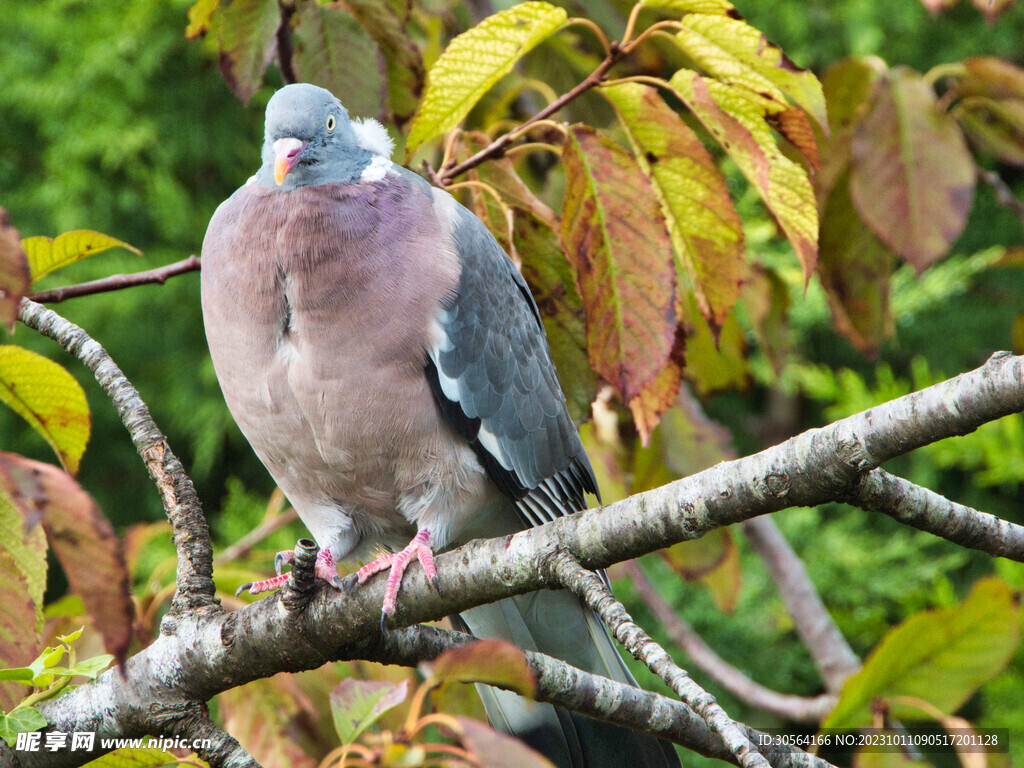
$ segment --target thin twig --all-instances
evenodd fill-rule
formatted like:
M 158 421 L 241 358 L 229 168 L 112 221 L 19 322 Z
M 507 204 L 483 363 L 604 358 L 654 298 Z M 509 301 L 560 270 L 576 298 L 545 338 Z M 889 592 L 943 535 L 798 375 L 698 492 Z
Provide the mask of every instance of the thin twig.
M 742 522 L 741 527 L 748 540 L 765 564 L 794 622 L 794 626 L 807 647 L 828 691 L 837 694 L 846 679 L 861 668 L 860 661 L 847 642 L 825 607 L 802 562 L 771 518 L 761 517 Z
M 557 551 L 549 560 L 553 580 L 578 596 L 600 617 L 614 637 L 637 658 L 643 662 L 678 695 L 680 699 L 704 719 L 710 729 L 718 733 L 743 768 L 770 768 L 769 763 L 757 750 L 740 725 L 730 718 L 713 696 L 703 689 L 682 669 L 673 661 L 667 652 L 636 624 L 597 574 L 582 567 L 565 551 Z
M 1004 180 L 997 172 L 978 169 L 978 175 L 980 180 L 994 190 L 997 202 L 1017 215 L 1024 224 L 1024 202 L 1017 198 Z
M 610 53 L 605 57 L 591 74 L 573 88 L 545 107 L 515 130 L 501 136 L 486 147 L 463 161 L 449 168 L 442 168 L 438 175 L 443 187 L 447 186 L 453 179 L 479 165 L 489 158 L 500 156 L 503 150 L 528 127 L 539 121 L 549 117 L 583 93 L 597 85 L 603 80 L 608 70 L 624 56 L 625 52 L 612 42 Z
M 212 576 L 212 548 L 207 524 L 193 484 L 154 421 L 139 394 L 103 348 L 82 329 L 51 310 L 24 298 L 19 307 L 19 319 L 27 326 L 56 341 L 70 354 L 81 361 L 94 375 L 101 387 L 114 404 L 159 492 L 166 513 L 171 523 L 177 552 L 177 590 L 168 616 L 174 617 L 195 609 L 221 607 L 214 596 L 215 588 Z
M 996 557 L 1004 557 L 1024 563 L 1024 528 L 995 516 L 951 501 L 940 495 L 880 469 L 876 469 L 855 483 L 845 501 L 868 511 L 881 512 L 900 522 L 941 537 L 959 545 L 981 551 Z
M 58 303 L 71 298 L 111 291 L 146 284 L 164 284 L 168 278 L 201 269 L 201 260 L 192 254 L 184 260 L 150 270 L 128 274 L 118 274 L 97 280 L 36 293 L 26 298 L 41 304 Z
M 834 708 L 837 700 L 834 695 L 826 694 L 811 698 L 777 692 L 757 683 L 718 655 L 683 618 L 678 615 L 652 584 L 635 559 L 615 566 L 617 570 L 628 578 L 638 595 L 654 614 L 660 625 L 701 671 L 746 704 L 783 719 L 796 722 L 817 723 Z

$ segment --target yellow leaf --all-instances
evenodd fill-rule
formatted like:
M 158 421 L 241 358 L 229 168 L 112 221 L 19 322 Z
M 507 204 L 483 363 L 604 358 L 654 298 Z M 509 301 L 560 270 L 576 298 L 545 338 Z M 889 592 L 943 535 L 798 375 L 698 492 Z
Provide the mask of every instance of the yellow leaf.
M 127 243 L 104 234 L 89 230 L 78 230 L 64 233 L 53 239 L 43 236 L 33 236 L 21 241 L 28 258 L 33 283 L 44 276 L 75 261 L 114 247 L 120 247 L 140 255 L 141 251 Z
M 566 11 L 544 2 L 525 2 L 486 18 L 475 27 L 454 38 L 428 73 L 426 92 L 413 121 L 407 143 L 407 157 L 423 142 L 458 126 L 481 97 L 502 77 L 509 72 L 520 58 L 562 26 L 568 17 Z
M 65 469 L 72 474 L 76 473 L 89 438 L 91 423 L 88 405 L 84 392 L 76 380 L 60 365 L 32 351 L 13 345 L 0 346 L 0 399 L 20 415 L 51 445 Z

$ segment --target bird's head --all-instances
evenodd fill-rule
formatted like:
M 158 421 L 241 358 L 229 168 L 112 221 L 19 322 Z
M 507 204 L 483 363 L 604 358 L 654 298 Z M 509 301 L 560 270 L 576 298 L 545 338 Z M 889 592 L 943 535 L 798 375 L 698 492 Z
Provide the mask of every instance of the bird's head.
M 390 156 L 392 144 L 384 128 L 375 121 L 351 121 L 345 108 L 329 91 L 309 84 L 291 84 L 277 91 L 266 106 L 265 138 L 262 154 L 263 164 L 257 176 L 257 183 L 266 186 L 276 185 L 286 189 L 330 183 L 349 183 L 357 180 L 373 162 L 375 156 Z

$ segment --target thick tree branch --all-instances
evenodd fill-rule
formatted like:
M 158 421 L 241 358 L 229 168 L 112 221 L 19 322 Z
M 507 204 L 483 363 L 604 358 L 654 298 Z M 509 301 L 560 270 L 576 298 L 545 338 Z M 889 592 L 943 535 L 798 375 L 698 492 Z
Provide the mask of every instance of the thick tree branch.
M 18 318 L 27 326 L 56 341 L 70 354 L 81 361 L 94 375 L 101 387 L 114 404 L 159 492 L 166 513 L 171 523 L 177 552 L 177 590 L 172 602 L 169 617 L 179 616 L 191 609 L 221 610 L 214 594 L 215 588 L 212 578 L 212 551 L 207 524 L 193 484 L 156 425 L 138 393 L 104 349 L 82 329 L 48 309 L 27 299 L 22 299 Z
M 58 288 L 31 295 L 27 298 L 41 304 L 58 303 L 71 298 L 107 292 L 145 284 L 163 284 L 168 278 L 200 269 L 202 260 L 193 255 L 181 261 L 150 270 L 128 274 L 118 274 L 94 281 Z
M 1024 528 L 990 514 L 953 502 L 938 494 L 890 474 L 879 468 L 860 478 L 852 487 L 845 501 L 868 511 L 881 512 L 900 522 L 941 537 L 965 547 L 982 551 L 995 557 L 1003 557 L 1024 562 Z
M 647 577 L 637 560 L 631 560 L 616 566 L 617 571 L 626 576 L 639 596 L 654 614 L 660 625 L 701 671 L 746 704 L 786 720 L 818 724 L 836 704 L 836 696 L 827 694 L 811 698 L 781 693 L 763 686 L 752 680 L 717 654 L 685 620 L 681 618 L 661 595 Z
M 601 568 L 677 542 L 697 538 L 712 529 L 794 505 L 812 505 L 845 497 L 860 477 L 895 456 L 949 436 L 969 433 L 981 424 L 1024 409 L 1024 358 L 999 353 L 977 370 L 797 437 L 753 456 L 721 464 L 670 485 L 597 509 L 565 517 L 547 525 L 500 538 L 473 542 L 435 559 L 443 590 L 435 591 L 418 565 L 409 567 L 395 617 L 399 626 L 439 618 L 485 602 L 550 586 L 547 577 L 550 559 L 563 550 L 588 569 Z M 340 591 L 320 588 L 301 610 L 289 610 L 279 594 L 231 614 L 188 615 L 164 627 L 164 635 L 126 662 L 125 677 L 114 669 L 44 705 L 44 712 L 54 728 L 66 732 L 95 730 L 101 736 L 129 736 L 161 731 L 154 727 L 153 708 L 207 701 L 218 692 L 278 672 L 314 668 L 343 654 L 343 648 L 377 634 L 385 580 L 377 577 L 359 588 L 350 577 Z M 58 758 L 48 753 L 20 753 L 22 765 L 71 765 L 85 755 L 69 751 Z M 27 302 L 23 314 L 38 325 L 42 308 Z M 0 765 L 12 764 L 12 750 L 0 745 Z
M 768 517 L 747 520 L 741 527 L 748 539 L 767 567 L 799 634 L 810 652 L 813 660 L 828 690 L 833 693 L 839 692 L 847 678 L 859 670 L 861 664 L 827 611 L 801 560 L 790 546 L 776 524 Z
M 743 768 L 770 768 L 764 757 L 754 748 L 743 729 L 722 708 L 713 696 L 699 686 L 688 674 L 675 663 L 666 651 L 632 620 L 622 604 L 617 601 L 604 581 L 595 573 L 583 568 L 565 552 L 557 552 L 548 560 L 553 580 L 573 592 L 601 617 L 611 633 L 622 645 L 659 677 L 722 738 L 729 750 Z

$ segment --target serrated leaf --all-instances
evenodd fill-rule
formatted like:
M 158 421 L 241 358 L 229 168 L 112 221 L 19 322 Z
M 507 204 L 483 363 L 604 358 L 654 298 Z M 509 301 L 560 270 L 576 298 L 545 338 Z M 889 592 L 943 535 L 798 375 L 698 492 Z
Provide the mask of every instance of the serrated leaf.
M 690 13 L 713 14 L 737 16 L 734 6 L 726 0 L 641 0 L 641 6 L 673 11 L 682 14 Z
M 217 36 L 220 70 L 230 89 L 245 105 L 262 84 L 264 71 L 276 52 L 276 34 L 280 21 L 280 10 L 277 0 L 232 0 L 229 4 L 218 12 Z
M 72 473 L 76 473 L 89 438 L 91 423 L 87 401 L 83 390 L 74 377 L 58 364 L 39 354 L 18 346 L 2 345 L 0 349 L 0 399 L 29 423 L 50 445 L 65 468 Z
M 651 180 L 667 224 L 678 267 L 685 271 L 693 285 L 701 311 L 718 327 L 722 324 L 735 302 L 747 270 L 745 261 L 742 223 L 732 203 L 725 182 L 712 158 L 696 136 L 675 112 L 668 107 L 653 88 L 632 82 L 601 89 L 603 93 L 614 105 L 642 168 Z M 686 284 L 681 276 L 678 285 Z
M 826 107 L 822 86 L 813 73 L 797 66 L 776 46 L 767 41 L 762 33 L 742 20 L 725 15 L 695 13 L 686 15 L 682 19 L 683 28 L 676 36 L 676 41 L 682 50 L 713 78 L 727 84 L 747 89 L 752 93 L 775 102 L 781 110 L 787 106 L 786 96 L 817 122 L 823 133 L 828 133 Z
M 330 695 L 331 707 L 335 729 L 342 745 L 352 744 L 368 728 L 387 711 L 402 703 L 408 695 L 408 679 L 399 683 L 345 678 Z
M 345 3 L 348 9 L 380 47 L 387 69 L 387 88 L 390 107 L 394 121 L 402 126 L 413 114 L 420 102 L 425 76 L 421 51 L 407 31 L 405 19 L 399 16 L 392 4 L 383 3 L 378 0 L 349 0 Z
M 15 505 L 26 521 L 33 525 L 41 521 L 49 543 L 61 564 L 73 591 L 81 596 L 107 649 L 122 660 L 131 638 L 133 610 L 129 589 L 128 573 L 123 558 L 121 543 L 109 523 L 89 496 L 69 474 L 51 465 L 29 460 L 13 454 L 0 452 L 0 486 L 9 493 Z
M 315 84 L 335 93 L 344 94 L 346 108 L 351 115 L 384 118 L 387 89 L 384 60 L 374 40 L 350 13 L 331 5 L 322 5 L 315 0 L 304 0 L 296 5 L 296 11 L 292 18 L 293 49 L 292 66 L 299 81 Z
M 950 116 L 939 111 L 932 88 L 918 74 L 899 67 L 877 83 L 871 110 L 855 129 L 852 146 L 851 197 L 860 215 L 884 243 L 920 272 L 947 253 L 952 243 L 963 230 L 973 200 L 975 184 L 975 166 L 960 130 Z
M 101 233 L 89 230 L 77 230 L 64 233 L 53 239 L 43 236 L 35 236 L 23 239 L 22 244 L 27 255 L 33 282 L 54 271 L 86 257 L 117 247 L 123 248 L 141 256 L 141 251 L 125 242 Z
M 896 264 L 895 255 L 883 245 L 857 214 L 850 198 L 848 174 L 844 174 L 834 186 L 823 208 L 822 215 L 818 272 L 827 297 L 835 326 L 858 350 L 869 356 L 875 355 L 883 341 L 895 333 L 895 324 L 890 305 L 890 278 Z
M 666 364 L 671 350 L 676 326 L 675 305 L 676 277 L 670 242 L 651 184 L 629 152 L 585 126 L 573 126 L 563 151 L 566 182 L 561 235 L 566 255 L 574 267 L 586 314 L 589 358 L 593 367 L 628 400 L 638 396 Z
M 18 230 L 11 225 L 6 210 L 0 207 L 0 319 L 7 327 L 9 332 L 13 332 L 21 299 L 28 290 L 31 281 L 29 268 Z
M 511 690 L 529 698 L 535 694 L 536 680 L 523 651 L 507 641 L 495 639 L 484 639 L 448 650 L 432 662 L 426 665 L 426 673 L 438 683 L 457 682 L 490 684 Z
M 706 79 L 689 70 L 678 70 L 670 81 L 671 86 L 715 139 L 730 156 L 757 192 L 794 248 L 803 268 L 805 281 L 813 274 L 817 256 L 818 217 L 815 199 L 807 171 L 780 152 L 765 118 L 765 110 L 763 102 L 749 96 L 745 90 Z
M 236 735 L 247 753 L 262 766 L 285 766 L 289 768 L 317 768 L 319 761 L 304 750 L 303 743 L 309 744 L 308 729 L 302 727 L 305 721 L 318 719 L 320 714 L 297 684 L 293 676 L 282 673 L 273 677 L 254 681 L 221 693 L 215 699 L 220 723 L 225 731 Z
M 954 86 L 958 96 L 980 96 L 998 100 L 1009 99 L 1024 99 L 1024 70 L 1008 61 L 994 57 L 981 56 L 965 59 L 962 63 L 964 74 L 954 79 Z
M 499 733 L 484 723 L 464 717 L 456 717 L 464 733 L 461 739 L 464 746 L 479 758 L 481 766 L 488 768 L 555 768 L 551 762 L 516 738 Z
M 0 491 L 0 666 L 23 668 L 36 656 L 38 638 L 43 626 L 43 602 L 47 577 L 47 548 L 44 531 L 38 526 L 26 526 L 25 521 L 6 493 Z M 10 686 L 0 687 L 0 711 L 10 708 L 20 697 Z M 5 677 L 0 669 L 0 680 L 13 680 L 22 679 L 18 670 L 9 670 L 12 675 Z
M 424 142 L 459 125 L 479 99 L 502 77 L 509 72 L 519 59 L 562 26 L 567 19 L 567 11 L 544 2 L 525 2 L 486 18 L 480 24 L 454 38 L 428 73 L 426 92 L 412 123 L 408 139 L 406 152 L 408 157 Z
M 900 697 L 918 697 L 944 712 L 954 712 L 985 682 L 1000 672 L 1012 657 L 1020 641 L 1020 598 L 1001 580 L 989 578 L 979 581 L 965 601 L 959 605 L 915 614 L 887 634 L 869 656 L 861 670 L 848 679 L 841 692 L 838 704 L 821 725 L 825 728 L 856 727 L 871 724 L 873 700 Z M 893 706 L 893 716 L 904 720 L 921 716 L 915 709 Z
M 46 718 L 36 709 L 30 706 L 23 706 L 15 709 L 7 715 L 0 711 L 0 738 L 4 739 L 10 747 L 14 747 L 17 740 L 17 734 L 37 731 L 48 724 Z

